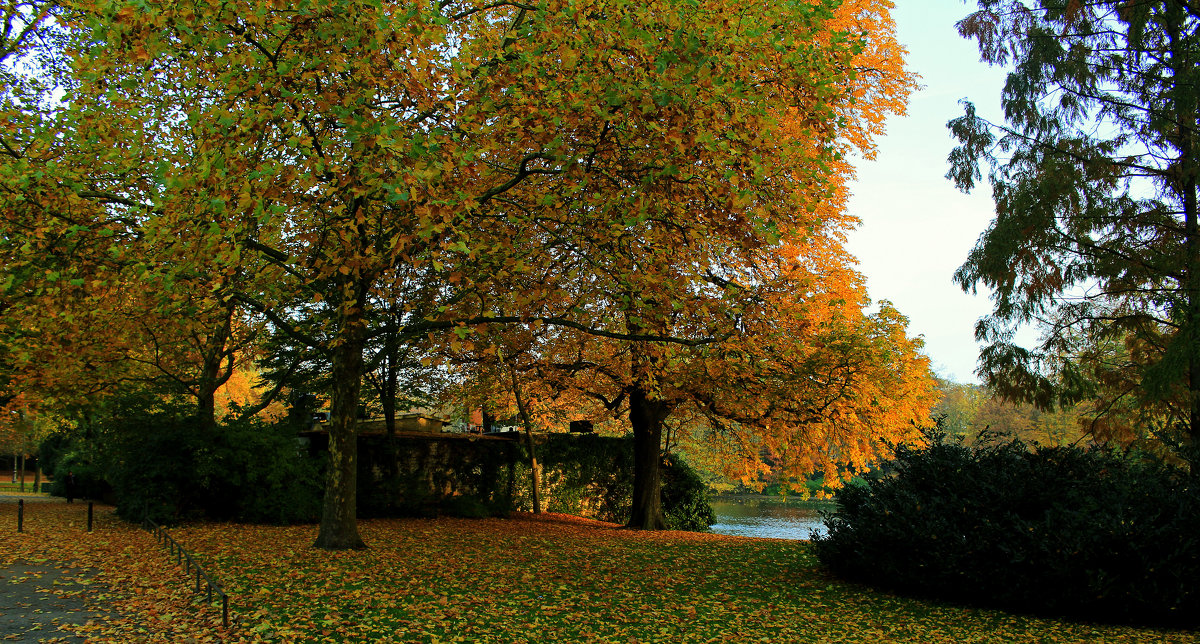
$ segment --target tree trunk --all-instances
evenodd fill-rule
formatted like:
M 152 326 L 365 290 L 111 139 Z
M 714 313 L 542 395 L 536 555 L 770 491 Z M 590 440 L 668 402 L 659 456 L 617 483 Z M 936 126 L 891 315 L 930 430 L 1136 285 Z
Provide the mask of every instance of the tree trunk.
M 631 424 L 634 436 L 634 475 L 632 508 L 628 526 L 648 530 L 667 529 L 661 506 L 661 447 L 663 422 L 670 412 L 670 406 L 663 401 L 654 399 L 639 385 L 631 389 L 629 400 Z
M 1187 337 L 1188 343 L 1189 420 L 1188 433 L 1194 449 L 1196 441 L 1200 436 L 1200 226 L 1197 219 L 1197 183 L 1194 177 L 1185 182 L 1184 199 L 1185 233 L 1185 248 L 1188 264 L 1186 275 L 1187 282 L 1186 287 L 1188 312 Z
M 1195 159 L 1197 129 L 1200 125 L 1200 103 L 1192 91 L 1178 98 L 1174 107 L 1178 114 L 1179 188 L 1184 218 L 1184 250 L 1185 256 L 1184 285 L 1186 307 L 1184 337 L 1187 354 L 1188 401 L 1187 452 L 1189 459 L 1197 458 L 1197 440 L 1200 436 L 1200 224 L 1197 211 L 1197 182 L 1200 166 Z M 1171 42 L 1170 65 L 1174 82 L 1185 84 L 1196 79 L 1194 45 L 1183 35 L 1184 25 L 1188 19 L 1184 13 L 1168 14 L 1165 25 Z
M 532 432 L 532 422 L 526 407 L 524 403 L 516 371 L 512 366 L 508 365 L 511 381 L 512 389 L 525 430 L 530 460 L 533 508 L 534 514 L 540 514 L 542 509 L 540 489 L 541 485 L 541 480 L 536 453 L 536 448 Z
M 331 550 L 357 549 L 366 547 L 357 529 L 357 443 L 356 420 L 363 366 L 366 331 L 361 305 L 357 300 L 343 306 L 339 328 L 340 342 L 333 351 L 332 363 L 331 416 L 328 426 L 330 460 L 325 490 L 323 510 L 316 547 Z
M 223 315 L 202 347 L 202 362 L 201 371 L 196 387 L 198 430 L 202 436 L 212 436 L 217 430 L 215 395 L 217 390 L 227 381 L 232 372 L 232 364 L 223 372 L 223 367 L 228 349 L 229 341 L 232 336 L 232 321 L 236 306 L 231 300 L 224 309 Z

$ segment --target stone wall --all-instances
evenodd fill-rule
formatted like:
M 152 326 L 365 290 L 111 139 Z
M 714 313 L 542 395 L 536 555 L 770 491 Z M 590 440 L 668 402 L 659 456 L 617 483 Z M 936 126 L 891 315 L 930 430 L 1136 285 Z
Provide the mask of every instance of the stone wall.
M 476 516 L 501 515 L 513 510 L 532 510 L 531 480 L 528 455 L 523 434 L 481 436 L 465 434 L 399 432 L 391 439 L 374 433 L 359 436 L 358 509 L 361 517 L 457 515 Z M 632 486 L 632 444 L 628 439 L 587 434 L 561 434 L 535 435 L 542 480 L 542 509 L 619 522 L 626 521 Z M 325 449 L 327 438 L 324 434 L 310 435 L 310 448 L 315 454 Z

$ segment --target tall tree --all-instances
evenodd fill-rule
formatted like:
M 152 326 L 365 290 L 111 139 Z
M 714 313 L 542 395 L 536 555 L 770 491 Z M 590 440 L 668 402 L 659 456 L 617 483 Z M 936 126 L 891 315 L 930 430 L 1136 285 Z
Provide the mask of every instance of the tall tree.
M 530 197 L 518 202 L 535 221 L 543 247 L 541 273 L 575 320 L 606 332 L 600 337 L 568 331 L 550 337 L 541 356 L 551 371 L 570 373 L 569 382 L 625 416 L 636 440 L 633 526 L 662 528 L 658 475 L 665 420 L 693 400 L 681 364 L 720 359 L 715 352 L 696 352 L 697 347 L 744 340 L 738 326 L 761 293 L 745 285 L 781 281 L 773 263 L 794 243 L 819 252 L 804 257 L 813 271 L 839 275 L 815 289 L 833 292 L 856 279 L 839 254 L 843 232 L 856 221 L 845 211 L 845 181 L 854 173 L 846 158 L 853 149 L 869 156 L 886 114 L 901 111 L 913 79 L 905 72 L 887 6 L 866 0 L 808 7 L 781 5 L 754 15 L 740 15 L 717 33 L 706 30 L 702 15 L 685 16 L 697 43 L 687 56 L 665 61 L 656 48 L 635 47 L 619 62 L 648 82 L 630 97 L 613 96 L 614 106 L 638 99 L 653 118 L 609 121 L 581 173 L 578 191 L 557 191 L 558 201 L 545 205 Z M 712 76 L 714 66 L 727 63 L 710 52 L 737 47 L 740 64 L 723 72 L 725 78 L 763 78 L 759 93 L 737 92 L 720 101 L 711 100 L 727 88 L 704 84 L 697 94 L 672 95 L 688 78 Z M 779 61 L 761 58 L 758 42 L 729 36 L 775 24 L 777 56 L 805 62 L 779 77 Z M 599 44 L 576 64 L 614 63 Z M 560 182 L 559 177 L 541 177 L 514 192 L 511 202 L 547 183 Z M 801 290 L 811 285 L 792 283 L 782 288 Z M 645 105 L 646 96 L 655 97 L 656 106 Z M 597 215 L 613 212 L 598 226 Z M 581 29 L 604 39 L 603 31 Z
M 948 125 L 961 144 L 951 153 L 949 177 L 963 190 L 973 189 L 987 167 L 997 215 L 954 277 L 965 290 L 986 287 L 994 291 L 994 311 L 977 325 L 976 336 L 985 343 L 978 372 L 1001 394 L 1042 405 L 1069 404 L 1092 396 L 1099 383 L 1085 361 L 1096 345 L 1131 342 L 1145 352 L 1143 360 L 1126 363 L 1142 404 L 1158 404 L 1194 438 L 1200 429 L 1200 237 L 1197 216 L 1197 129 L 1200 125 L 1200 8 L 1186 0 L 980 0 L 976 11 L 959 23 L 959 33 L 978 42 L 984 62 L 1011 68 L 1001 97 L 1006 123 L 988 122 L 967 102 L 965 114 Z M 1029 323 L 1040 324 L 1044 335 L 1031 349 L 1015 344 L 1014 329 Z M 1184 400 L 1182 409 L 1171 412 L 1171 399 Z
M 847 22 L 831 0 L 774 3 L 731 9 L 727 2 L 552 0 L 539 5 L 463 0 L 383 4 L 366 0 L 281 5 L 251 0 L 199 5 L 165 0 L 140 4 L 72 1 L 72 90 L 62 118 L 44 121 L 47 138 L 75 158 L 69 169 L 102 168 L 88 176 L 20 167 L 12 176 L 48 181 L 64 203 L 86 202 L 133 239 L 153 239 L 178 253 L 153 265 L 168 293 L 207 278 L 208 304 L 245 306 L 329 361 L 333 417 L 330 423 L 331 464 L 318 545 L 328 548 L 361 547 L 356 521 L 356 414 L 371 341 L 387 329 L 379 312 L 404 308 L 403 296 L 388 289 L 414 266 L 433 276 L 429 314 L 395 329 L 401 340 L 488 323 L 542 321 L 620 339 L 694 342 L 695 334 L 667 338 L 672 308 L 708 277 L 683 249 L 708 259 L 730 248 L 756 248 L 816 222 L 808 215 L 840 154 L 843 122 L 874 128 L 872 109 L 890 109 L 872 98 L 905 76 L 854 84 L 872 69 L 855 70 L 852 61 L 868 42 L 875 3 Z M 597 274 L 620 306 L 578 307 L 550 294 L 566 280 Z M 509 276 L 534 276 L 566 254 L 590 271 L 559 270 L 550 284 L 506 292 L 502 307 L 474 294 L 498 292 Z M 655 400 L 653 375 L 638 368 L 647 400 Z M 734 320 L 727 311 L 713 310 L 713 320 Z M 566 292 L 588 298 L 595 288 Z M 657 355 L 659 344 L 639 349 Z

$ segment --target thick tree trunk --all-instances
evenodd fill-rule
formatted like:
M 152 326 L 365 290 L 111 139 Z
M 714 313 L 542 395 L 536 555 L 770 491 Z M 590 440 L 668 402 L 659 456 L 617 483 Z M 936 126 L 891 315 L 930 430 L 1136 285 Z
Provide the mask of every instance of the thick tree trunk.
M 643 388 L 634 386 L 629 394 L 630 418 L 634 436 L 634 476 L 632 508 L 628 526 L 650 530 L 667 529 L 661 506 L 661 446 L 663 422 L 670 412 L 670 406 L 663 401 L 653 399 Z
M 236 307 L 231 301 L 226 307 L 221 318 L 217 323 L 202 348 L 202 362 L 201 371 L 195 390 L 197 401 L 197 423 L 201 435 L 208 436 L 216 432 L 217 427 L 215 395 L 217 390 L 227 381 L 232 372 L 232 365 L 225 366 L 229 342 L 232 335 L 232 320 Z
M 340 342 L 334 350 L 332 360 L 331 418 L 328 424 L 330 460 L 325 490 L 323 511 L 315 547 L 332 550 L 358 549 L 366 547 L 357 529 L 357 443 L 356 420 L 363 366 L 363 352 L 365 345 L 365 322 L 361 309 L 356 303 L 346 307 L 350 311 L 341 313 Z

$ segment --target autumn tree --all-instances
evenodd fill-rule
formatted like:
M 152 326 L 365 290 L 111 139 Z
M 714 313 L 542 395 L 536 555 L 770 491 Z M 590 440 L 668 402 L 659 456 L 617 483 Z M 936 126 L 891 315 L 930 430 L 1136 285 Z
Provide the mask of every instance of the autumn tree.
M 469 273 L 457 267 L 486 263 L 501 270 L 524 271 L 507 224 L 531 225 L 533 219 L 499 203 L 518 186 L 536 177 L 563 177 L 564 182 L 543 184 L 537 205 L 553 206 L 546 193 L 584 194 L 576 178 L 607 141 L 620 140 L 621 150 L 652 149 L 687 155 L 682 132 L 655 124 L 664 114 L 681 114 L 702 104 L 743 92 L 741 68 L 761 70 L 767 53 L 798 64 L 812 45 L 781 38 L 768 50 L 750 47 L 745 32 L 727 38 L 737 51 L 702 51 L 684 35 L 697 25 L 717 38 L 722 6 L 549 6 L 537 10 L 513 4 L 440 3 L 387 6 L 350 2 L 329 6 L 303 5 L 279 9 L 248 3 L 201 8 L 162 3 L 138 11 L 116 5 L 91 12 L 92 45 L 83 53 L 83 85 L 72 108 L 96 116 L 115 84 L 132 94 L 157 97 L 154 106 L 130 96 L 93 129 L 137 114 L 174 143 L 169 161 L 157 164 L 158 179 L 170 189 L 139 207 L 164 231 L 188 229 L 215 250 L 207 267 L 219 275 L 247 252 L 270 264 L 258 273 L 280 291 L 238 293 L 237 300 L 328 355 L 332 370 L 331 466 L 319 544 L 330 549 L 361 546 L 355 525 L 355 417 L 373 304 L 387 300 L 382 288 L 397 268 L 428 265 L 440 276 L 447 305 L 496 272 Z M 327 332 L 315 337 L 290 324 L 285 306 L 297 292 L 328 312 Z M 676 70 L 677 87 L 655 93 L 647 73 L 659 63 Z M 182 206 L 183 200 L 206 207 L 212 224 L 195 231 Z M 824 7 L 787 7 L 805 24 L 820 20 Z M 412 325 L 411 333 L 455 326 L 456 321 L 436 318 Z M 575 39 L 583 26 L 605 46 L 581 51 Z M 795 85 L 810 68 L 774 65 Z M 616 217 L 614 207 L 599 209 L 590 220 L 600 226 Z M 666 173 L 677 168 L 637 163 L 640 172 Z M 616 137 L 625 122 L 634 138 Z M 563 87 L 563 69 L 575 71 Z
M 244 262 L 227 262 L 219 279 L 204 269 L 212 264 L 213 245 L 194 235 L 179 234 L 183 227 L 165 230 L 159 225 L 167 201 L 161 198 L 163 186 L 146 167 L 166 168 L 172 147 L 145 123 L 157 121 L 153 112 L 136 119 L 129 111 L 128 87 L 109 87 L 104 108 L 67 105 L 71 91 L 85 84 L 68 52 L 87 45 L 86 31 L 72 28 L 81 10 L 63 3 L 15 3 L 6 8 L 1 68 L 6 82 L 3 106 L 6 128 L 0 134 L 0 160 L 2 167 L 3 244 L 0 248 L 7 275 L 2 294 L 9 390 L 66 406 L 133 383 L 149 384 L 165 395 L 186 395 L 195 401 L 198 432 L 213 433 L 217 423 L 216 393 L 245 358 L 261 324 L 234 301 L 224 283 L 246 282 L 256 270 Z M 210 211 L 190 194 L 179 194 L 169 204 L 177 219 L 193 226 L 209 225 Z M 131 118 L 126 128 L 96 121 L 98 111 Z
M 968 383 L 960 383 L 938 377 L 937 383 L 940 399 L 930 412 L 934 419 L 940 419 L 942 429 L 950 436 L 959 439 L 967 439 L 975 430 L 973 429 L 975 417 L 981 405 L 988 396 L 987 390 L 979 385 Z
M 1086 362 L 1091 347 L 1117 342 L 1136 347 L 1142 359 L 1128 362 L 1124 379 L 1137 385 L 1132 393 L 1142 405 L 1155 405 L 1194 437 L 1200 424 L 1200 237 L 1197 226 L 1197 127 L 1200 120 L 1199 11 L 1193 3 L 1180 1 L 1044 0 L 1032 3 L 1009 0 L 980 0 L 977 10 L 958 24 L 961 34 L 978 42 L 983 61 L 1011 69 L 1001 97 L 1006 123 L 990 123 L 967 102 L 965 114 L 948 125 L 961 144 L 951 153 L 949 177 L 963 190 L 973 189 L 987 168 L 997 215 L 954 278 L 967 291 L 983 286 L 994 291 L 995 310 L 977 326 L 977 337 L 985 343 L 979 372 L 998 392 L 1042 405 L 1069 404 L 1092 397 L 1100 384 Z M 1044 335 L 1033 349 L 1017 345 L 1013 331 L 1023 324 L 1039 324 Z
M 756 248 L 799 228 L 795 215 L 817 201 L 843 148 L 841 123 L 859 124 L 847 138 L 868 137 L 907 79 L 853 60 L 871 41 L 868 24 L 887 13 L 870 4 L 848 22 L 825 1 L 731 8 L 721 2 L 620 4 L 602 0 L 543 4 L 453 2 L 388 4 L 350 0 L 279 6 L 244 1 L 218 5 L 70 3 L 72 93 L 61 116 L 42 122 L 45 139 L 73 161 L 56 174 L 26 165 L 8 176 L 43 181 L 62 204 L 95 209 L 87 230 L 157 241 L 156 250 L 179 252 L 152 262 L 168 295 L 202 285 L 208 311 L 235 303 L 324 357 L 331 369 L 331 464 L 318 545 L 328 548 L 360 547 L 355 520 L 356 417 L 368 346 L 386 329 L 404 341 L 482 324 L 538 321 L 605 337 L 639 341 L 632 371 L 638 391 L 652 407 L 658 396 L 649 365 L 662 364 L 661 343 L 704 339 L 668 328 L 666 317 L 693 285 L 713 283 L 701 266 L 728 248 Z M 514 276 L 543 275 L 545 267 L 582 250 L 579 262 L 601 265 L 619 306 L 573 307 L 538 287 L 508 292 L 502 307 L 473 297 Z M 388 290 L 398 275 L 416 268 L 428 272 L 433 299 L 425 315 L 392 328 L 378 312 L 412 305 Z M 559 271 L 550 286 L 596 273 Z M 712 320 L 728 323 L 737 317 L 713 309 Z M 133 254 L 133 265 L 150 267 L 145 257 Z
M 771 297 L 756 285 L 782 279 L 771 267 L 791 242 L 817 238 L 808 248 L 831 252 L 829 256 L 809 255 L 810 269 L 839 275 L 814 289 L 841 293 L 844 285 L 857 279 L 851 271 L 841 271 L 840 237 L 854 221 L 844 210 L 844 181 L 853 173 L 846 156 L 853 149 L 870 155 L 870 142 L 888 112 L 899 110 L 913 79 L 903 71 L 888 12 L 870 1 L 818 8 L 819 20 L 793 21 L 792 36 L 807 30 L 809 76 L 795 78 L 801 89 L 786 98 L 773 93 L 786 87 L 779 81 L 768 83 L 762 96 L 737 96 L 721 101 L 685 97 L 676 101 L 691 108 L 683 111 L 659 109 L 655 120 L 612 123 L 581 173 L 589 192 L 559 192 L 554 207 L 574 215 L 568 219 L 540 216 L 535 238 L 548 248 L 538 273 L 586 331 L 567 329 L 547 336 L 538 358 L 561 378 L 611 411 L 625 414 L 636 441 L 633 526 L 662 528 L 657 474 L 665 419 L 687 407 L 696 391 L 681 365 L 723 359 L 704 346 L 751 341 L 738 327 L 757 298 Z M 665 66 L 653 51 L 632 50 L 656 66 L 644 95 L 672 91 L 671 75 L 707 75 L 711 61 L 700 56 Z M 560 177 L 538 177 L 505 199 L 530 214 L 548 210 L 533 198 Z M 727 47 L 752 46 L 696 29 L 704 53 L 720 42 Z M 750 63 L 778 69 L 778 63 L 749 52 L 742 55 Z M 634 145 L 660 133 L 666 133 L 665 146 Z M 677 148 L 684 143 L 697 160 L 683 166 Z M 606 226 L 593 224 L 596 213 L 616 210 Z M 757 78 L 765 72 L 745 64 L 740 74 Z M 599 59 L 607 56 L 602 42 L 590 48 Z M 621 62 L 632 67 L 642 62 L 631 54 Z M 779 290 L 811 287 L 794 281 Z M 711 123 L 731 124 L 712 132 Z M 800 55 L 801 47 L 779 55 Z

